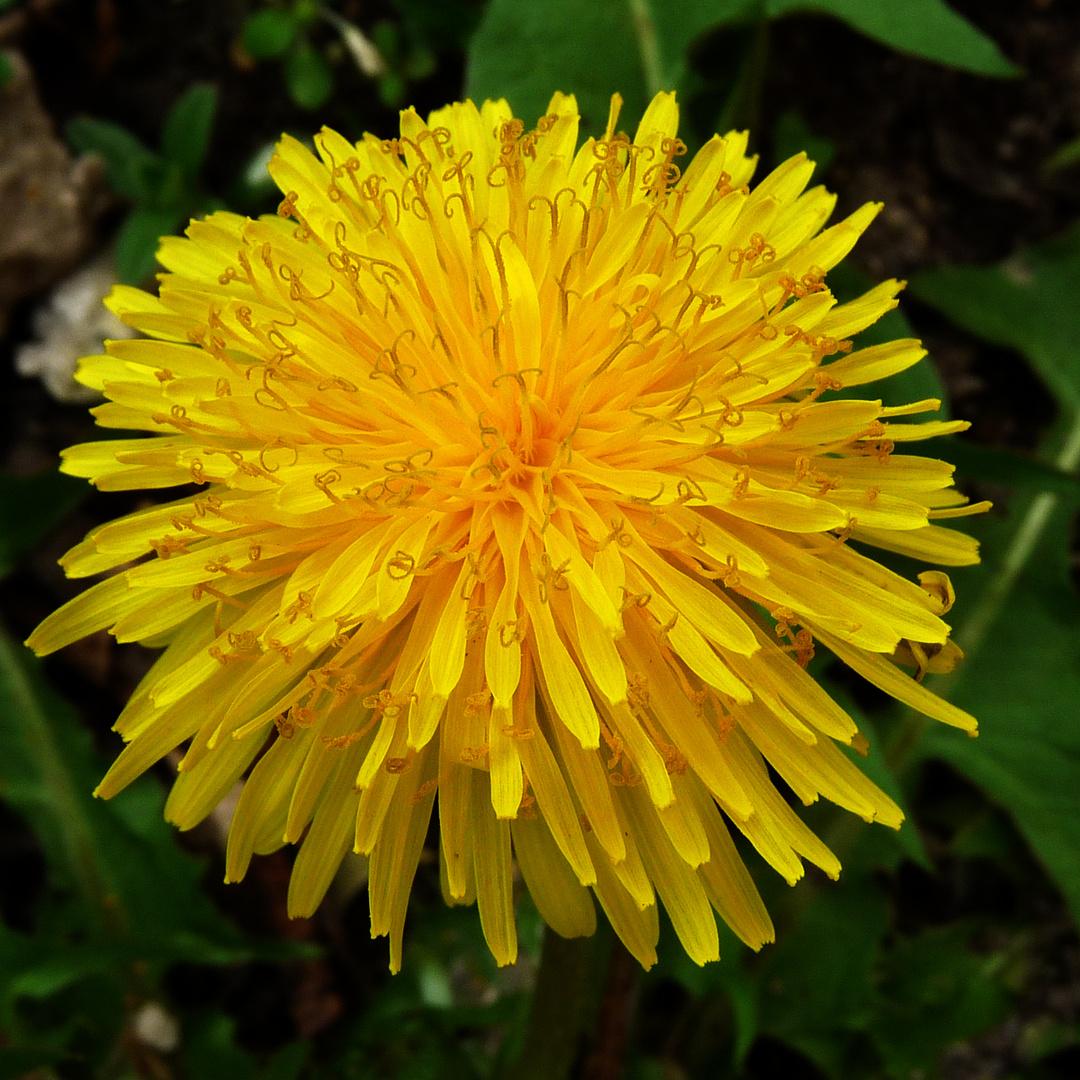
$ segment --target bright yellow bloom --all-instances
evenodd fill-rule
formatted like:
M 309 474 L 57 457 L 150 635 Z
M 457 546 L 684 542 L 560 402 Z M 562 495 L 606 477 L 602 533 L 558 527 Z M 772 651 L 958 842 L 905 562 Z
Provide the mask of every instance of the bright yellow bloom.
M 589 935 L 596 923 L 590 888 L 628 949 L 647 967 L 655 960 L 658 893 L 688 954 L 699 963 L 718 957 L 715 911 L 753 948 L 772 938 L 771 922 L 727 831 L 731 823 L 791 883 L 807 858 L 833 877 L 841 867 L 773 786 L 767 762 L 807 804 L 821 794 L 865 818 L 897 826 L 902 815 L 835 744 L 860 745 L 855 724 L 804 669 L 818 643 L 884 691 L 930 716 L 973 732 L 973 718 L 934 696 L 893 661 L 924 671 L 948 669 L 957 654 L 942 617 L 953 595 L 940 571 L 907 582 L 858 551 L 868 544 L 945 565 L 976 562 L 975 542 L 931 522 L 966 512 L 944 462 L 894 453 L 895 443 L 962 429 L 963 423 L 908 423 L 938 402 L 892 408 L 834 393 L 913 366 L 924 352 L 912 339 L 852 351 L 851 338 L 895 305 L 895 280 L 838 306 L 823 280 L 877 213 L 871 204 L 821 233 L 835 203 L 799 154 L 750 191 L 746 133 L 713 138 L 681 173 L 674 95 L 658 94 L 632 140 L 616 132 L 617 98 L 604 136 L 579 148 L 575 99 L 558 94 L 533 132 L 502 102 L 402 113 L 400 138 L 351 143 L 327 129 L 314 139 L 319 157 L 286 137 L 269 168 L 285 195 L 276 219 L 218 213 L 161 246 L 161 297 L 117 287 L 109 306 L 150 339 L 118 341 L 82 364 L 81 379 L 111 399 L 95 411 L 100 424 L 153 435 L 72 447 L 63 468 L 108 490 L 199 484 L 201 488 L 98 529 L 62 561 L 73 577 L 115 572 L 47 619 L 29 641 L 44 653 L 106 626 L 119 639 L 166 647 L 116 724 L 128 745 L 97 790 L 107 798 L 180 744 L 187 745 L 165 812 L 182 829 L 195 825 L 246 775 L 228 843 L 227 877 L 240 879 L 253 855 L 300 843 L 288 899 L 294 916 L 312 912 L 348 850 L 368 856 L 372 934 L 390 934 L 391 967 L 397 970 L 408 897 L 437 793 L 443 892 L 450 903 L 477 903 L 486 939 L 500 964 L 515 960 L 512 853 L 543 918 L 561 935 Z

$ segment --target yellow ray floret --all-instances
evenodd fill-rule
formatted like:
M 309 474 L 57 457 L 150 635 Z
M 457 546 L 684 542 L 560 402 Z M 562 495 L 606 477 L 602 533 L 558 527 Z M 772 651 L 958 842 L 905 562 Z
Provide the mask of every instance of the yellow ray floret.
M 963 425 L 906 420 L 936 402 L 895 409 L 835 393 L 903 371 L 924 355 L 914 340 L 853 349 L 853 337 L 896 304 L 897 281 L 838 305 L 825 280 L 878 212 L 871 204 L 823 231 L 835 198 L 807 185 L 813 166 L 799 154 L 753 188 L 745 132 L 714 138 L 684 167 L 674 95 L 657 95 L 632 138 L 619 132 L 617 98 L 604 136 L 579 144 L 575 99 L 559 94 L 532 131 L 502 102 L 452 104 L 427 119 L 404 111 L 399 137 L 350 142 L 324 129 L 311 151 L 285 137 L 269 168 L 284 195 L 277 215 L 254 220 L 219 212 L 162 243 L 159 297 L 118 287 L 109 306 L 143 335 L 83 361 L 80 378 L 105 394 L 98 423 L 149 434 L 72 447 L 62 468 L 107 490 L 195 485 L 191 493 L 100 528 L 64 558 L 71 576 L 109 575 L 46 620 L 28 642 L 45 653 L 98 630 L 166 647 L 116 724 L 128 745 L 97 790 L 107 798 L 176 747 L 184 751 L 166 813 L 182 829 L 196 824 L 244 776 L 227 852 L 227 878 L 241 878 L 253 855 L 300 843 L 288 901 L 294 915 L 312 912 L 350 849 L 368 860 L 372 934 L 389 934 L 392 968 L 400 967 L 407 898 L 437 801 L 442 889 L 449 903 L 474 903 L 497 962 L 514 962 L 513 859 L 548 925 L 567 937 L 594 931 L 594 896 L 631 952 L 646 966 L 654 962 L 660 899 L 689 955 L 700 964 L 719 955 L 715 912 L 754 949 L 773 937 L 769 918 L 729 834 L 732 825 L 791 883 L 807 858 L 834 876 L 840 865 L 775 788 L 777 774 L 804 803 L 823 796 L 865 818 L 898 827 L 902 813 L 838 748 L 857 739 L 856 725 L 805 670 L 819 644 L 899 701 L 971 732 L 975 722 L 910 676 L 949 668 L 959 657 L 944 619 L 953 592 L 939 571 L 911 583 L 872 560 L 863 544 L 953 566 L 977 560 L 975 544 L 936 521 L 968 512 L 945 463 L 894 452 L 897 442 L 954 431 Z

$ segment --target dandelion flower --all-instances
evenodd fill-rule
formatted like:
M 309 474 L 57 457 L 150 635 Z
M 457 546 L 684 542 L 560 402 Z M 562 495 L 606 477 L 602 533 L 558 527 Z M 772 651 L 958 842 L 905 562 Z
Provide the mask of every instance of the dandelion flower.
M 579 147 L 575 99 L 558 93 L 533 131 L 503 101 L 402 114 L 400 137 L 352 142 L 324 129 L 310 151 L 285 137 L 269 167 L 284 196 L 276 218 L 217 213 L 161 244 L 160 296 L 117 286 L 108 305 L 144 338 L 115 342 L 83 363 L 80 379 L 109 399 L 95 411 L 100 425 L 151 433 L 68 449 L 63 468 L 107 490 L 183 487 L 183 496 L 99 528 L 62 560 L 70 576 L 109 575 L 46 620 L 28 642 L 43 654 L 97 630 L 164 649 L 116 724 L 127 745 L 97 790 L 108 798 L 176 747 L 185 747 L 165 813 L 182 830 L 201 820 L 244 777 L 228 843 L 227 878 L 242 878 L 253 855 L 299 844 L 288 896 L 293 915 L 311 914 L 347 851 L 368 857 L 371 934 L 390 936 L 391 968 L 399 968 L 408 897 L 437 797 L 441 880 L 448 903 L 476 903 L 486 940 L 500 965 L 515 961 L 514 861 L 544 920 L 565 937 L 594 931 L 594 896 L 628 949 L 646 966 L 654 962 L 661 901 L 688 954 L 700 964 L 719 955 L 715 911 L 753 948 L 773 938 L 770 919 L 730 836 L 734 827 L 792 884 L 808 860 L 835 877 L 841 866 L 774 785 L 769 766 L 805 804 L 821 795 L 865 818 L 897 827 L 902 814 L 836 744 L 861 748 L 855 724 L 805 669 L 819 645 L 890 695 L 930 716 L 973 732 L 975 721 L 922 686 L 923 672 L 949 669 L 958 654 L 943 618 L 953 594 L 940 570 L 906 581 L 865 554 L 874 546 L 947 566 L 976 562 L 975 542 L 935 523 L 969 511 L 942 461 L 895 453 L 896 443 L 961 430 L 962 423 L 908 421 L 938 402 L 896 408 L 835 393 L 902 371 L 924 355 L 913 339 L 854 349 L 851 338 L 895 305 L 896 280 L 838 305 L 824 279 L 878 212 L 871 204 L 822 232 L 835 203 L 799 154 L 751 189 L 746 133 L 715 137 L 682 170 L 674 95 L 656 96 L 632 139 L 617 132 L 618 97 L 603 136 Z

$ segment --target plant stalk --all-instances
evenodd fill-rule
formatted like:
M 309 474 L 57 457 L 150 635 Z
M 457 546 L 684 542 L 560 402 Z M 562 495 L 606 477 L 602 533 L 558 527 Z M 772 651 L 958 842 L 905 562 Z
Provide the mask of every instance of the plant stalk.
M 568 1080 L 581 1053 L 587 1018 L 590 1014 L 597 966 L 606 954 L 604 934 L 595 934 L 589 937 L 565 939 L 545 927 L 540 962 L 527 1029 L 519 1057 L 507 1075 L 515 1080 Z
M 1000 572 L 994 576 L 981 596 L 978 604 L 958 635 L 958 642 L 965 652 L 975 650 L 979 646 L 996 618 L 1002 603 L 1011 591 L 1016 581 L 1038 544 L 1060 499 L 1059 495 L 1045 491 L 1034 498 L 1015 533 L 1003 560 Z M 1080 463 L 1080 412 L 1074 419 L 1061 450 L 1053 462 L 1062 472 L 1073 472 Z
M 628 0 L 631 16 L 631 20 L 637 41 L 648 96 L 650 100 L 664 89 L 664 78 L 656 29 L 649 0 Z
M 955 636 L 956 641 L 966 655 L 975 652 L 991 629 L 1004 603 L 1041 540 L 1060 499 L 1060 495 L 1044 491 L 1033 499 L 1013 535 L 997 573 L 993 575 L 982 592 L 976 605 Z M 889 768 L 895 774 L 901 770 L 929 722 L 927 718 L 911 709 L 906 709 L 902 729 L 887 750 L 886 759 Z M 1080 413 L 1076 414 L 1066 435 L 1062 448 L 1054 459 L 1054 465 L 1063 472 L 1073 472 L 1080 464 Z M 939 696 L 947 698 L 961 671 L 939 679 L 934 690 Z

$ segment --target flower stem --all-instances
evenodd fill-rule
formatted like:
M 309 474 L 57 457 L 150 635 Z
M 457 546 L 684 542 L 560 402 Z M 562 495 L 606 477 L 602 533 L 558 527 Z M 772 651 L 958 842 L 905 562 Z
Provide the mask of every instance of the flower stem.
M 1014 586 L 1017 578 L 1032 555 L 1042 536 L 1059 501 L 1059 496 L 1049 492 L 1044 492 L 1034 498 L 1013 537 L 998 573 L 994 575 L 958 637 L 958 642 L 966 652 L 975 650 L 982 641 L 999 611 L 1002 603 Z M 1080 463 L 1080 412 L 1074 419 L 1054 464 L 1060 471 L 1073 472 Z
M 11 737 L 21 741 L 37 769 L 37 776 L 16 777 L 24 786 L 39 783 L 44 805 L 43 814 L 51 814 L 58 826 L 56 832 L 65 850 L 68 865 L 82 897 L 89 901 L 91 913 L 99 929 L 105 932 L 115 931 L 118 911 L 117 898 L 109 887 L 97 856 L 98 848 L 85 808 L 85 801 L 76 787 L 64 758 L 55 728 L 33 684 L 28 661 L 4 632 L 0 630 L 0 685 L 11 711 Z
M 609 934 L 611 941 L 605 982 L 599 1004 L 592 1049 L 582 1071 L 582 1080 L 620 1080 L 625 1074 L 625 1058 L 633 1016 L 636 1011 L 640 987 L 641 968 L 616 936 Z
M 665 89 L 658 41 L 655 24 L 648 0 L 628 0 L 646 84 L 647 95 L 650 99 Z
M 608 951 L 605 935 L 598 933 L 590 937 L 567 939 L 545 929 L 540 961 L 527 1029 L 518 1059 L 507 1074 L 517 1080 L 567 1080 L 580 1056 L 583 1037 L 595 992 L 596 971 Z
M 1059 502 L 1059 495 L 1045 491 L 1033 499 L 1013 535 L 997 573 L 992 575 L 970 615 L 954 638 L 965 654 L 973 654 L 979 647 L 999 615 L 1002 606 L 1016 584 L 1017 579 L 1034 553 Z M 907 708 L 902 728 L 886 752 L 886 762 L 895 775 L 901 770 L 929 722 L 926 717 Z M 1054 460 L 1055 467 L 1065 472 L 1073 472 L 1080 463 L 1080 412 L 1073 419 L 1060 450 Z M 948 698 L 963 668 L 939 680 L 934 687 L 937 695 Z

